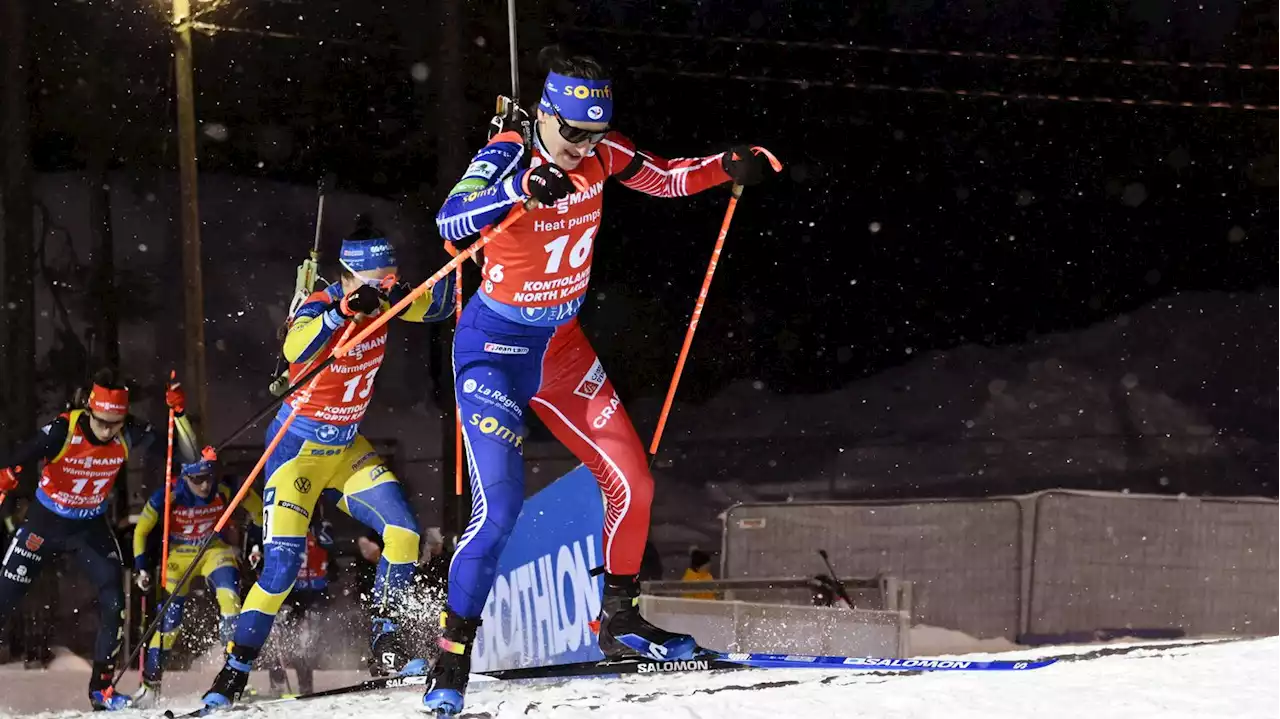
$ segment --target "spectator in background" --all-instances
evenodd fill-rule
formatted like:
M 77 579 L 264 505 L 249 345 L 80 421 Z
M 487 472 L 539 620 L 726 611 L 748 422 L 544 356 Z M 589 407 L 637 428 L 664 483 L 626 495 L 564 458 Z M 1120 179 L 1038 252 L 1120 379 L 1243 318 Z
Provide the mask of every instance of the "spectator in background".
M 424 536 L 424 545 L 415 571 L 416 577 L 416 582 L 421 583 L 430 589 L 442 592 L 447 588 L 447 579 L 449 566 L 451 559 L 451 553 L 446 549 L 444 537 L 441 528 L 433 526 L 426 529 Z
M 356 542 L 362 561 L 357 563 L 356 576 L 356 585 L 362 600 L 367 601 L 372 595 L 379 561 L 381 557 L 384 545 L 381 536 L 371 531 L 357 537 Z
M 686 569 L 682 578 L 683 581 L 711 581 L 715 578 L 710 571 L 711 556 L 706 552 L 701 550 L 695 546 L 691 548 L 689 565 Z M 716 592 L 706 591 L 708 592 L 690 592 L 682 594 L 684 598 L 715 600 Z

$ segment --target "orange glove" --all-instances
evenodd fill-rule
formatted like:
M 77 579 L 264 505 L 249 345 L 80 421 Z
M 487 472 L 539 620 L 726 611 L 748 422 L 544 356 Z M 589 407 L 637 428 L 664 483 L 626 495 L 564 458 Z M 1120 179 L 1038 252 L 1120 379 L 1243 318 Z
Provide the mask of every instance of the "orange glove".
M 185 406 L 185 393 L 181 387 L 180 383 L 175 383 L 166 388 L 166 403 L 169 408 L 173 409 L 176 414 L 183 414 Z
M 18 477 L 16 473 L 20 471 L 21 467 L 0 469 L 0 493 L 7 493 L 15 490 L 18 486 Z

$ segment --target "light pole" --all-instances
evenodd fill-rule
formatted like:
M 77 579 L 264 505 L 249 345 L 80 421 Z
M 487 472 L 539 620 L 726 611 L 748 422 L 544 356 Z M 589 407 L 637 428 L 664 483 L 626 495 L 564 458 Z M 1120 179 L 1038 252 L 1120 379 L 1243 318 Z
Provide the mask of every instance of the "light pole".
M 193 70 L 190 14 L 190 0 L 172 0 L 173 39 L 176 83 L 180 196 L 181 200 L 180 219 L 184 284 L 184 331 L 185 386 L 195 392 L 188 392 L 189 403 L 187 410 L 199 430 L 206 428 L 207 388 L 203 301 L 202 262 L 197 186 L 197 168 Z

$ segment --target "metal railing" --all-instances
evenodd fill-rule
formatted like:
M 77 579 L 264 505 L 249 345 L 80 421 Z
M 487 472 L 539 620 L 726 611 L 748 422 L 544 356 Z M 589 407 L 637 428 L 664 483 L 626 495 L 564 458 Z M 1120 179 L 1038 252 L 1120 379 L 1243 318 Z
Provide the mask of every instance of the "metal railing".
M 647 618 L 672 631 L 687 633 L 695 637 L 700 645 L 732 652 L 754 652 L 827 655 L 910 657 L 910 615 L 905 611 L 895 611 L 755 602 L 713 600 L 641 595 L 641 611 Z
M 693 594 L 712 593 L 716 600 L 758 602 L 792 606 L 812 606 L 815 589 L 812 579 L 789 577 L 707 580 L 703 581 L 668 580 L 641 582 L 642 594 L 651 596 L 674 597 Z M 912 584 L 883 573 L 874 577 L 848 577 L 840 579 L 855 608 L 913 613 Z M 841 600 L 837 597 L 834 602 L 842 604 Z
M 1263 498 L 1202 498 L 1054 490 L 1021 496 L 978 499 L 739 504 L 725 512 L 721 575 L 736 579 L 766 578 L 812 562 L 814 547 L 826 547 L 837 567 L 862 574 L 881 572 L 913 583 L 912 619 L 983 638 L 999 636 L 1029 642 L 1085 638 L 1095 631 L 1200 635 L 1265 635 L 1277 631 L 1277 501 Z

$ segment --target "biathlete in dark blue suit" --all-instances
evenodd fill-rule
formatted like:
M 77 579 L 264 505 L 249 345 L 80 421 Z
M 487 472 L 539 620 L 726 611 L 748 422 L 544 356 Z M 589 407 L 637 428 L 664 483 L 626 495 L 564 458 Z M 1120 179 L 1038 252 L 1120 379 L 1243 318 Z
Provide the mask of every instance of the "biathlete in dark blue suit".
M 605 589 L 599 621 L 599 647 L 607 657 L 685 658 L 695 651 L 694 637 L 666 631 L 646 621 L 638 611 L 639 570 L 649 527 L 653 485 L 646 454 L 623 406 L 576 317 L 587 296 L 594 242 L 601 225 L 603 187 L 610 178 L 630 189 L 663 198 L 679 198 L 730 182 L 746 185 L 762 180 L 769 165 L 760 148 L 743 146 L 705 157 L 666 159 L 642 150 L 612 127 L 612 84 L 596 60 L 554 57 L 540 98 L 531 148 L 517 132 L 499 132 L 475 157 L 437 215 L 437 225 L 447 242 L 462 241 L 502 221 L 519 204 L 528 211 L 485 245 L 481 288 L 465 307 L 454 340 L 455 388 L 461 414 L 473 500 L 472 515 L 451 563 L 441 651 L 423 704 L 444 717 L 462 711 L 472 647 L 497 566 L 524 501 L 523 461 L 524 413 L 531 408 L 549 429 L 595 475 L 606 502 L 604 537 Z
M 95 710 L 120 710 L 131 705 L 131 697 L 115 693 L 111 685 L 121 647 L 124 607 L 122 552 L 113 529 L 104 515 L 117 475 L 131 454 L 144 450 L 164 463 L 167 452 L 167 438 L 148 424 L 128 414 L 129 392 L 107 371 L 96 376 L 85 408 L 63 413 L 0 464 L 0 493 L 17 487 L 16 467 L 44 461 L 39 482 L 25 521 L 6 548 L 0 563 L 0 624 L 14 612 L 38 573 L 58 555 L 70 552 L 98 591 L 100 624 L 94 650 L 88 697 Z M 185 397 L 180 387 L 172 386 L 166 393 L 166 404 L 176 412 L 177 457 L 190 463 L 197 457 L 194 435 L 183 413 Z

